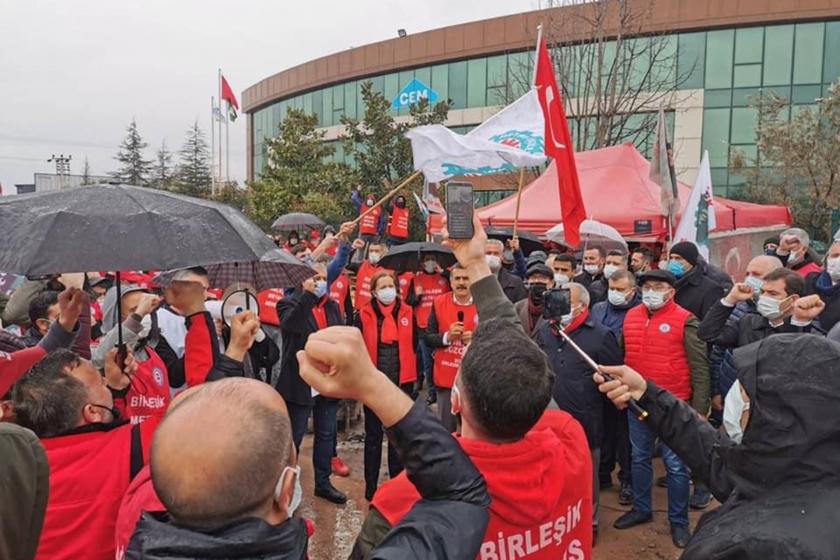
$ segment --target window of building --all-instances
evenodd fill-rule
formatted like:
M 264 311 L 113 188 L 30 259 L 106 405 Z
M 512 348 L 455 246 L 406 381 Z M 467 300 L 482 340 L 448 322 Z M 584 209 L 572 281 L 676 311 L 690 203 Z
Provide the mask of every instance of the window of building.
M 399 91 L 402 91 L 414 78 L 414 73 L 413 69 L 408 71 L 403 71 L 399 72 Z M 402 116 L 410 114 L 410 110 L 407 108 L 397 110 L 397 114 Z M 388 101 L 393 101 L 393 98 L 389 98 Z
M 354 120 L 357 116 L 357 86 L 355 81 L 344 84 L 344 115 Z
M 384 77 L 384 97 L 389 104 L 395 99 L 399 92 L 399 76 L 398 72 L 393 74 L 389 74 Z
M 840 75 L 840 44 L 840 22 L 826 22 L 824 53 L 823 76 L 823 83 L 831 83 L 837 80 Z
M 813 104 L 817 98 L 819 98 L 822 94 L 822 87 L 819 85 L 806 85 L 804 86 L 794 86 L 792 89 L 792 102 L 795 104 Z
M 467 107 L 482 107 L 486 105 L 487 66 L 487 58 L 468 60 Z
M 672 88 L 677 83 L 678 71 L 678 38 L 674 35 L 663 36 L 635 39 L 642 47 L 642 54 L 646 51 L 651 54 L 634 57 L 633 64 L 632 84 L 640 83 L 645 79 L 645 74 L 650 70 L 649 85 L 653 84 L 662 87 Z M 681 88 L 687 87 L 681 84 Z
M 781 26 L 771 26 L 766 28 L 766 40 L 764 44 L 764 66 L 763 85 L 788 85 L 791 81 L 791 76 L 793 49 L 794 28 L 791 24 Z
M 762 75 L 762 64 L 736 64 L 734 67 L 734 78 L 733 83 L 734 87 L 753 87 L 761 85 Z
M 678 42 L 678 63 L 677 74 L 682 83 L 681 88 L 686 89 L 692 89 L 703 88 L 704 82 L 706 37 L 706 32 L 699 32 L 695 33 L 687 33 L 679 35 Z
M 312 92 L 312 101 L 313 113 L 317 116 L 318 120 L 318 126 L 324 126 L 323 99 L 323 90 L 317 90 Z
M 731 101 L 732 91 L 728 89 L 717 90 L 711 89 L 707 89 L 704 93 L 704 107 L 708 108 L 731 107 Z
M 332 88 L 326 88 L 322 90 L 322 108 L 320 124 L 323 127 L 328 127 L 333 125 L 333 102 L 332 95 L 333 91 Z
M 708 150 L 709 154 L 710 164 L 713 167 L 724 167 L 728 165 L 728 155 L 730 112 L 730 108 L 721 108 L 719 109 L 705 109 L 703 119 L 703 149 Z
M 509 87 L 511 96 L 514 100 L 520 97 L 526 93 L 530 87 L 532 78 L 533 68 L 532 60 L 533 58 L 533 51 L 528 51 L 524 52 L 510 53 L 508 56 L 508 79 L 510 83 Z
M 449 71 L 447 63 L 431 67 L 431 72 L 430 85 L 439 95 L 439 100 L 444 101 L 451 97 L 449 93 L 449 84 L 448 86 Z
M 711 178 L 714 195 L 719 196 L 727 196 L 728 174 L 728 170 L 726 167 L 720 168 L 711 168 Z
M 735 64 L 758 63 L 762 62 L 764 31 L 764 27 L 753 27 L 749 28 L 740 28 L 735 31 Z
M 344 85 L 337 85 L 332 88 L 333 96 L 333 125 L 340 125 L 341 116 L 344 114 Z
M 705 75 L 705 88 L 729 88 L 732 84 L 732 75 L 734 30 L 724 30 L 707 32 Z
M 821 83 L 822 73 L 824 23 L 809 23 L 807 24 L 796 24 L 795 29 L 794 57 L 793 84 L 814 84 Z
M 755 129 L 758 119 L 758 113 L 757 109 L 750 107 L 732 108 L 732 115 L 731 138 L 730 140 L 732 144 L 750 144 L 755 142 Z
M 499 55 L 487 59 L 487 84 L 486 101 L 487 105 L 506 105 L 515 99 L 509 96 L 507 68 L 507 55 Z
M 732 96 L 731 107 L 747 107 L 752 105 L 756 102 L 756 98 L 761 94 L 761 88 L 742 88 L 732 90 Z
M 448 75 L 449 97 L 453 102 L 452 109 L 463 109 L 467 107 L 467 61 L 448 63 Z

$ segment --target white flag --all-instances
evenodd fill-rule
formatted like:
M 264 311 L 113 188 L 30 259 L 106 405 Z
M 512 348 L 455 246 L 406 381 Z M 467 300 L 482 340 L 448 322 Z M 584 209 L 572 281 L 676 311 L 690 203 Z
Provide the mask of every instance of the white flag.
M 708 151 L 704 152 L 699 171 L 689 198 L 674 236 L 673 242 L 690 241 L 696 245 L 701 255 L 708 261 L 709 257 L 709 233 L 716 228 L 716 224 L 710 168 L 708 156 Z
M 405 134 L 411 140 L 415 170 L 421 170 L 429 182 L 438 182 L 450 177 L 484 175 L 510 171 L 520 167 L 541 165 L 545 162 L 544 143 L 544 117 L 537 98 L 536 90 L 532 90 L 491 117 L 481 125 L 465 135 L 460 135 L 441 125 L 428 125 L 414 128 Z

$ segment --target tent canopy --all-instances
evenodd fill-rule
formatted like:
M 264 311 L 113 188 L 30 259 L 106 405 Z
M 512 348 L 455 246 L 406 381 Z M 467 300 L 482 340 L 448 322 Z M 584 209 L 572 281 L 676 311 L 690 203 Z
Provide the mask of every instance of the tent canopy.
M 612 226 L 625 238 L 637 240 L 663 240 L 667 233 L 666 219 L 660 214 L 660 187 L 649 178 L 649 163 L 631 143 L 575 154 L 582 193 L 587 211 L 587 217 Z M 518 227 L 541 236 L 550 228 L 562 222 L 556 167 L 553 161 L 542 175 L 522 189 Z M 739 228 L 751 228 L 790 225 L 791 217 L 788 207 L 747 203 L 715 197 L 714 202 L 717 224 L 715 232 L 730 231 Z M 476 211 L 483 223 L 495 226 L 513 226 L 516 209 L 516 194 Z M 689 186 L 679 182 L 680 207 L 685 208 L 691 190 Z

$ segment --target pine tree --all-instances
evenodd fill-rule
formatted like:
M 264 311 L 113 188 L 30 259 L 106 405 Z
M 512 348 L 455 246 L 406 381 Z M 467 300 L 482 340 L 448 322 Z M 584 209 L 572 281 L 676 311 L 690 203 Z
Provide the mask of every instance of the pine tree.
M 127 129 L 127 134 L 121 145 L 119 150 L 115 158 L 122 166 L 111 175 L 123 183 L 134 185 L 146 185 L 151 166 L 151 162 L 143 158 L 143 151 L 147 148 L 148 144 L 144 142 L 137 128 L 136 120 L 133 118 Z
M 168 150 L 165 139 L 163 140 L 160 147 L 156 153 L 156 159 L 153 165 L 152 173 L 151 186 L 158 189 L 171 190 L 173 186 L 175 172 L 172 162 L 173 156 L 172 152 Z
M 87 156 L 85 156 L 83 169 L 82 174 L 82 185 L 89 185 L 93 183 L 91 176 L 89 162 Z
M 179 163 L 177 175 L 176 188 L 181 193 L 193 196 L 209 196 L 212 184 L 210 166 L 208 162 L 209 154 L 208 147 L 204 135 L 196 121 L 187 131 L 186 137 L 179 154 Z

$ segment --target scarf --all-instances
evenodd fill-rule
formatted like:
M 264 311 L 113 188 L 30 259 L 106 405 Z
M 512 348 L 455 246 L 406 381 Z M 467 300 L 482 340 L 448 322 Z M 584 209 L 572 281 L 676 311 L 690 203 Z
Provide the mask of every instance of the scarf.
M 589 317 L 589 310 L 585 309 L 582 313 L 573 319 L 571 323 L 564 328 L 564 332 L 569 335 L 582 325 Z
M 528 299 L 529 325 L 529 329 L 533 330 L 535 326 L 543 312 L 544 306 L 539 304 L 539 306 L 535 305 L 530 297 Z
M 394 316 L 396 309 L 396 300 L 387 306 L 378 301 L 376 303 L 380 310 L 383 318 L 380 336 L 380 342 L 384 344 L 393 344 L 398 342 L 398 332 L 397 323 Z

